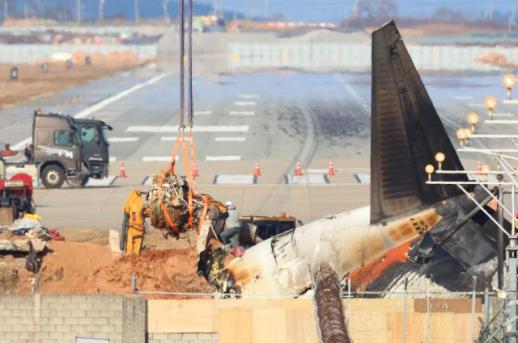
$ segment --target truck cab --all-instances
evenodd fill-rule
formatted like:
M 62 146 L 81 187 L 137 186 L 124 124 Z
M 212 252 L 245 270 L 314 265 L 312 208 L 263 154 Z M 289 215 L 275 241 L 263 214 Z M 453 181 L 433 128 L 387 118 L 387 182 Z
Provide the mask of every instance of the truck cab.
M 104 131 L 112 128 L 103 121 L 88 119 L 74 119 L 73 117 L 55 113 L 45 114 L 36 111 L 34 115 L 32 140 L 33 144 L 26 148 L 25 153 L 28 162 L 36 165 L 39 178 L 46 188 L 60 188 L 65 181 L 74 186 L 84 186 L 90 177 L 95 178 L 102 178 L 108 175 L 109 155 L 109 146 Z
M 112 127 L 103 121 L 91 119 L 75 119 L 75 122 L 79 130 L 79 133 L 83 147 L 83 157 L 84 161 L 87 165 L 87 168 L 90 172 L 90 177 L 97 178 L 97 179 L 107 177 L 109 170 L 109 144 L 107 136 L 107 131 L 111 131 Z

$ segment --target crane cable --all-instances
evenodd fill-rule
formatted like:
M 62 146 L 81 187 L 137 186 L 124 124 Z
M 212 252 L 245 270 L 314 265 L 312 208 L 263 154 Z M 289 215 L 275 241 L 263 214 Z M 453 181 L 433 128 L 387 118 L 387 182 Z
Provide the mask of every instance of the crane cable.
M 188 55 L 185 56 L 185 0 L 179 0 L 179 32 L 180 36 L 179 43 L 179 66 L 180 70 L 179 101 L 180 113 L 179 132 L 172 150 L 172 160 L 170 166 L 170 174 L 175 175 L 175 166 L 177 154 L 180 150 L 184 160 L 184 170 L 187 177 L 189 187 L 188 198 L 188 224 L 189 228 L 194 228 L 193 217 L 193 196 L 196 191 L 195 177 L 197 176 L 196 157 L 193 133 L 193 99 L 192 76 L 192 28 L 193 6 L 192 0 L 188 0 Z M 187 56 L 188 63 L 187 88 L 188 105 L 187 110 L 189 131 L 188 135 L 189 145 L 188 147 L 185 142 L 185 103 L 185 60 Z M 176 227 L 173 225 L 168 213 L 166 213 L 166 218 L 170 226 L 176 231 Z M 165 211 L 165 206 L 162 206 L 162 210 Z

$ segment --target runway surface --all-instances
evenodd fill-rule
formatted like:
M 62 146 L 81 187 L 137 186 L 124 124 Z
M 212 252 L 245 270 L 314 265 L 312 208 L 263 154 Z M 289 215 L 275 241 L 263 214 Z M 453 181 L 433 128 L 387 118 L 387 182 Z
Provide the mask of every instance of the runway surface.
M 223 201 L 232 199 L 244 214 L 277 214 L 283 210 L 306 221 L 368 204 L 369 141 L 370 121 L 370 74 L 330 73 L 323 74 L 286 71 L 253 74 L 209 76 L 198 75 L 194 77 L 195 142 L 201 175 L 198 181 L 199 189 Z M 146 67 L 97 81 L 0 112 L 0 142 L 21 146 L 30 135 L 33 110 L 37 108 L 104 120 L 115 128 L 110 136 L 111 175 L 118 176 L 120 163 L 125 163 L 128 178 L 110 178 L 85 189 L 36 190 L 35 198 L 45 226 L 60 228 L 119 229 L 124 199 L 133 188 L 146 189 L 146 181 L 151 174 L 166 166 L 171 159 L 171 150 L 178 132 L 178 87 L 177 76 Z M 432 98 L 450 133 L 461 125 L 467 112 L 471 110 L 485 111 L 480 106 L 486 94 L 500 95 L 504 94 L 498 74 L 452 76 L 436 76 L 423 78 Z M 518 110 L 518 105 L 509 104 L 496 109 L 510 119 Z M 303 165 L 305 177 L 297 179 L 292 176 L 297 160 Z M 330 160 L 338 170 L 337 176 L 325 176 Z M 262 177 L 251 177 L 256 161 L 260 165 Z M 509 126 L 500 125 L 491 132 L 505 132 L 510 130 Z M 466 155 L 467 159 L 476 160 L 476 156 Z

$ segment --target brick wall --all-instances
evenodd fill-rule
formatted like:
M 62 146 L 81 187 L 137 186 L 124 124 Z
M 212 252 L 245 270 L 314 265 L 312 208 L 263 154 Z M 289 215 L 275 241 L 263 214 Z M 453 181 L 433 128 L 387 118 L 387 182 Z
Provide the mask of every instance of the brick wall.
M 218 333 L 149 333 L 147 343 L 210 343 L 219 343 L 219 337 Z
M 74 343 L 77 337 L 102 338 L 109 339 L 111 343 L 128 343 L 145 342 L 146 312 L 146 303 L 144 299 L 113 296 L 101 296 L 34 295 L 36 296 L 0 296 L 0 335 L 2 343 Z

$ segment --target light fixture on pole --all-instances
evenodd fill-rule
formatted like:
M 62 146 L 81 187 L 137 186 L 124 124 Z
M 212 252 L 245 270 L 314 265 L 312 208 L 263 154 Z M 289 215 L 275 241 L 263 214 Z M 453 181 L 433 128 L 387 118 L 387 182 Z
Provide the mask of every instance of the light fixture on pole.
M 460 128 L 459 130 L 458 128 L 456 132 L 455 130 L 455 136 L 459 142 L 460 146 L 464 146 L 464 142 L 465 143 L 467 138 L 466 134 L 466 130 L 464 128 Z
M 503 75 L 502 82 L 503 85 L 506 89 L 506 97 L 508 100 L 512 99 L 512 90 L 517 81 L 517 80 L 514 74 L 511 73 Z
M 488 114 L 490 119 L 493 119 L 493 114 L 494 110 L 497 105 L 498 101 L 496 97 L 494 96 L 487 96 L 484 100 L 484 107 L 488 110 Z
M 446 157 L 444 153 L 440 152 L 437 152 L 435 155 L 435 159 L 438 164 L 438 170 L 442 170 L 442 164 L 445 160 Z
M 466 117 L 466 120 L 471 130 L 471 132 L 475 132 L 476 127 L 479 123 L 480 121 L 480 117 L 478 113 L 476 112 L 469 112 Z
M 428 181 L 431 182 L 432 180 L 432 174 L 434 173 L 435 169 L 435 167 L 431 164 L 429 164 L 425 166 L 425 171 L 427 175 L 428 173 Z

